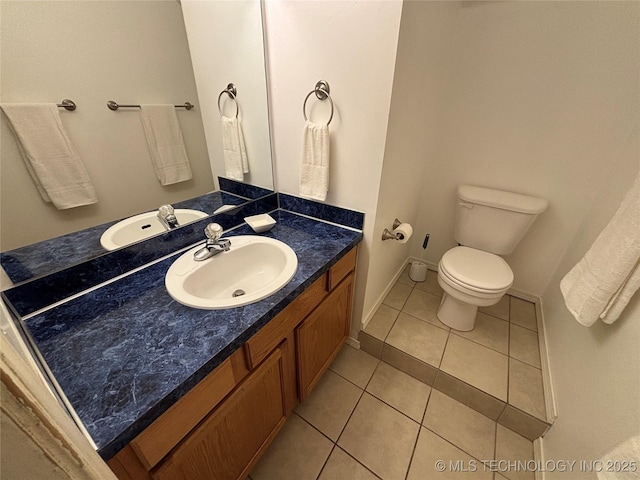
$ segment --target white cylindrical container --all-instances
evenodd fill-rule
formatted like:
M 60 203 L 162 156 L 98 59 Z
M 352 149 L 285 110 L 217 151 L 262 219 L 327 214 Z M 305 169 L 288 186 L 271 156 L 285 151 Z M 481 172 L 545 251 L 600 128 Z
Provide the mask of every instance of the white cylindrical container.
M 412 263 L 410 269 L 409 276 L 412 280 L 417 282 L 421 282 L 425 281 L 427 273 L 427 265 L 423 262 L 416 261 Z

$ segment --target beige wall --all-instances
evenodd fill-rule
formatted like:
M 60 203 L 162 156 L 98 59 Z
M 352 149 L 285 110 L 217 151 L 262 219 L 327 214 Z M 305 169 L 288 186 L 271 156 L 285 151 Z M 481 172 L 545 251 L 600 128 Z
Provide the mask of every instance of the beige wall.
M 610 172 L 603 176 L 603 185 L 596 193 L 593 202 L 586 208 L 587 213 L 559 264 L 543 297 L 543 303 L 549 353 L 558 407 L 558 419 L 543 440 L 544 454 L 549 459 L 596 460 L 625 440 L 640 433 L 640 293 L 635 295 L 619 319 L 610 326 L 599 321 L 589 328 L 580 325 L 566 309 L 559 287 L 560 280 L 583 256 L 617 209 L 626 191 L 638 174 L 640 165 L 640 128 L 638 123 L 621 153 L 609 159 Z M 584 479 L 597 477 L 577 471 L 570 475 L 549 475 L 549 478 L 567 478 Z
M 305 2 L 286 0 L 277 2 L 266 2 L 266 17 L 269 87 L 276 182 L 279 192 L 298 195 L 303 125 L 302 105 L 305 97 L 321 78 L 329 82 L 335 109 L 334 117 L 330 125 L 331 147 L 330 185 L 326 203 L 365 212 L 364 243 L 360 246 L 354 305 L 353 336 L 359 330 L 372 238 L 385 143 L 402 1 L 339 1 Z M 306 112 L 311 120 L 319 123 L 328 118 L 327 104 L 310 97 Z
M 207 140 L 211 169 L 215 176 L 225 176 L 222 142 L 221 117 L 218 108 L 218 97 L 230 82 L 237 88 L 239 114 L 245 141 L 250 172 L 244 176 L 244 182 L 274 190 L 271 159 L 265 63 L 260 0 L 238 0 L 230 1 L 208 0 L 181 0 L 182 8 L 201 107 L 201 112 Z M 225 93 L 219 102 L 226 116 L 236 115 L 235 104 Z
M 419 41 L 421 22 L 414 21 L 414 42 L 410 63 L 434 71 L 444 67 L 444 81 L 439 82 L 442 108 L 438 114 L 434 143 L 414 159 L 418 170 L 425 169 L 421 203 L 412 255 L 421 256 L 421 240 L 426 232 L 432 233 L 426 259 L 436 264 L 444 252 L 453 245 L 453 217 L 456 186 L 464 182 L 546 197 L 550 202 L 549 209 L 539 218 L 513 254 L 506 258 L 515 273 L 514 289 L 535 295 L 541 295 L 586 213 L 585 205 L 591 203 L 610 167 L 611 158 L 619 152 L 638 118 L 638 73 L 640 69 L 636 2 L 466 2 L 459 5 L 452 38 L 445 47 L 449 60 L 448 65 L 432 64 Z M 431 2 L 410 2 L 411 14 L 428 20 L 438 5 Z M 404 122 L 420 124 L 425 114 L 418 109 L 406 110 Z M 416 85 L 411 93 L 415 99 L 425 94 Z
M 6 250 L 156 208 L 163 203 L 180 201 L 214 189 L 207 153 L 194 78 L 179 3 L 170 1 L 139 2 L 37 1 L 2 1 L 1 74 L 1 102 L 14 103 L 60 102 L 64 98 L 71 98 L 79 106 L 75 112 L 60 111 L 62 122 L 84 163 L 97 191 L 99 202 L 95 205 L 60 211 L 42 201 L 24 166 L 4 115 L 2 119 L 0 216 L 2 220 L 0 250 Z M 121 103 L 195 103 L 196 109 L 188 112 L 182 108 L 177 111 L 194 176 L 193 180 L 165 187 L 160 186 L 153 172 L 137 109 L 108 110 L 105 105 L 108 99 Z

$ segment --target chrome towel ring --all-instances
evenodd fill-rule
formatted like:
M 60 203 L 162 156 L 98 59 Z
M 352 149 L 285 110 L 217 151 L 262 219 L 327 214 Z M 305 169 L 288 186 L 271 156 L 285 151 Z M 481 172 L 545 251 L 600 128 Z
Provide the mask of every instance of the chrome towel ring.
M 239 107 L 237 99 L 237 89 L 233 83 L 229 83 L 226 88 L 219 94 L 217 103 L 220 115 L 222 117 L 224 116 L 221 105 L 220 101 L 222 96 L 226 93 L 235 103 L 236 111 L 235 118 L 238 118 L 239 111 Z
M 315 93 L 316 97 L 320 100 L 328 99 L 330 103 L 331 109 L 330 116 L 326 124 L 329 125 L 333 117 L 334 111 L 334 105 L 332 99 L 330 95 L 330 88 L 328 82 L 321 80 L 316 83 L 315 87 L 305 98 L 303 104 L 303 114 L 305 121 L 309 121 L 306 114 L 306 107 L 307 101 L 311 95 Z

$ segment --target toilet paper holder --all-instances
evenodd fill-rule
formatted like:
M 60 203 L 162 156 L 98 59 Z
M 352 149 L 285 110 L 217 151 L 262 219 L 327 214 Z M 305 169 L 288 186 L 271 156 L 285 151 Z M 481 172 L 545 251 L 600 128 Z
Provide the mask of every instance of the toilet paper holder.
M 382 235 L 382 239 L 383 241 L 388 240 L 403 240 L 404 238 L 403 234 L 399 232 L 395 233 L 391 232 L 386 227 L 383 231 Z M 396 218 L 394 221 L 392 228 L 394 230 L 400 226 L 402 222 L 401 222 Z

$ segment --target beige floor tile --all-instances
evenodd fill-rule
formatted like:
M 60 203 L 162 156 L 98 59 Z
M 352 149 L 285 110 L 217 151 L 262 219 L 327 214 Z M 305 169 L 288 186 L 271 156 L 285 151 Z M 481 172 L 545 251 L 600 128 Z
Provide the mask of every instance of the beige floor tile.
M 537 332 L 537 326 L 535 308 L 535 304 L 531 302 L 514 297 L 511 297 L 510 306 L 510 322 Z
M 423 282 L 416 282 L 415 289 L 416 289 L 442 297 L 443 291 L 439 284 L 437 280 L 438 271 L 428 270 L 426 280 Z
M 389 345 L 385 344 L 382 353 L 382 361 L 411 376 L 428 385 L 432 385 L 438 372 L 437 368 L 399 350 Z
M 510 356 L 530 365 L 541 369 L 541 365 L 537 332 L 512 324 L 511 326 L 509 342 L 510 342 L 510 348 L 509 352 Z
M 464 382 L 449 375 L 442 371 L 439 371 L 433 384 L 434 388 L 489 418 L 493 420 L 497 420 L 505 409 L 506 403 Z
M 532 441 L 544 435 L 549 428 L 549 424 L 526 413 L 525 413 L 511 405 L 507 405 L 500 417 L 498 423 Z
M 418 422 L 421 422 L 423 417 L 428 398 L 431 390 L 431 387 L 395 368 L 381 361 L 377 368 L 367 387 L 366 391 Z
M 533 459 L 533 446 L 532 442 L 506 428 L 498 424 L 496 436 L 496 460 L 504 460 L 512 462 L 526 462 Z M 498 472 L 510 480 L 533 480 L 535 476 L 534 471 L 524 471 L 513 468 L 507 468 Z
M 452 330 L 453 333 L 483 345 L 506 355 L 509 355 L 509 322 L 505 321 L 482 312 L 478 312 L 473 330 L 466 332 L 456 331 Z
M 345 452 L 340 447 L 335 447 L 330 456 L 318 480 L 376 480 L 377 477 Z
M 351 382 L 364 389 L 376 368 L 379 361 L 379 359 L 361 350 L 357 349 L 345 344 L 329 368 Z
M 495 434 L 496 422 L 434 389 L 433 389 L 427 408 L 423 425 L 479 460 L 485 460 L 492 459 L 494 454 Z
M 365 392 L 357 406 L 338 442 L 339 446 L 374 473 L 386 480 L 403 480 L 408 470 L 412 452 L 418 434 L 419 424 Z
M 332 442 L 299 417 L 294 414 L 288 420 L 260 460 L 249 475 L 254 480 L 315 480 L 320 472 L 333 447 Z
M 295 410 L 299 415 L 335 442 L 346 424 L 362 393 L 362 389 L 329 370 L 324 374 L 311 394 L 304 403 L 297 406 Z
M 479 311 L 507 321 L 509 320 L 510 304 L 510 296 L 505 294 L 498 303 L 491 306 L 485 307 L 479 307 Z
M 382 357 L 382 353 L 384 346 L 384 342 L 369 335 L 361 330 L 358 335 L 358 340 L 360 344 L 360 349 L 365 352 L 375 357 L 380 358 Z
M 466 453 L 426 428 L 422 426 L 411 464 L 407 480 L 425 480 L 429 479 L 448 480 L 492 480 L 492 473 L 484 469 L 482 464 Z M 444 470 L 436 469 L 437 462 L 443 462 Z
M 410 267 L 411 269 L 411 264 L 409 263 L 403 271 L 401 275 L 398 279 L 398 283 L 401 283 L 412 287 L 417 283 L 411 279 L 409 275 Z
M 509 404 L 539 419 L 546 419 L 546 413 L 541 370 L 526 364 L 515 359 L 511 358 L 509 362 Z
M 391 288 L 391 289 L 383 301 L 383 304 L 387 305 L 393 308 L 400 310 L 402 309 L 409 296 L 412 291 L 412 287 L 398 282 Z
M 405 313 L 401 313 L 398 317 L 386 340 L 386 343 L 418 359 L 435 367 L 439 367 L 445 347 L 449 333 L 446 331 Z
M 503 401 L 507 401 L 508 367 L 508 360 L 507 356 L 458 336 L 452 334 L 448 341 L 440 368 L 445 372 Z
M 416 289 L 414 289 L 403 308 L 402 312 L 413 316 L 445 330 L 449 330 L 450 329 L 437 318 L 437 310 L 441 301 L 441 298 L 435 295 Z
M 508 480 L 507 478 L 500 474 L 496 472 L 494 478 L 494 480 Z
M 378 309 L 371 319 L 364 331 L 375 338 L 384 341 L 396 320 L 400 312 L 401 311 L 383 304 Z

